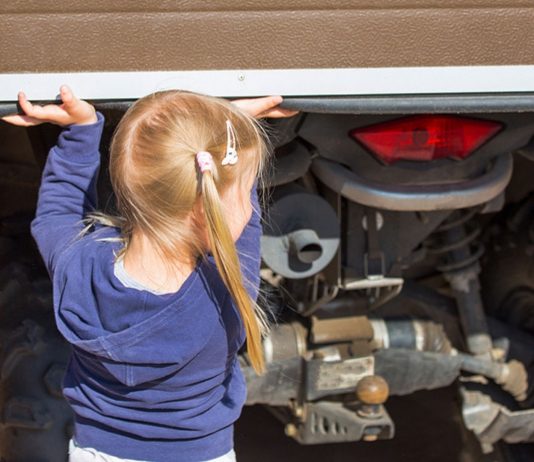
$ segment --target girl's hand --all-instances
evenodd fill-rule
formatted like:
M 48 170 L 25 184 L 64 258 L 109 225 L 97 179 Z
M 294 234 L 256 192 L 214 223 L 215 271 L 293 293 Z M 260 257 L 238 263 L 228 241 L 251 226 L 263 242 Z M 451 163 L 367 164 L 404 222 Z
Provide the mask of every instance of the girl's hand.
M 230 101 L 243 111 L 255 118 L 261 118 L 265 117 L 276 118 L 281 118 L 290 117 L 298 113 L 298 111 L 294 111 L 278 107 L 283 100 L 282 96 L 269 96 L 267 97 L 235 100 Z
M 21 115 L 15 114 L 2 117 L 0 118 L 9 123 L 20 126 L 32 126 L 47 122 L 63 126 L 74 124 L 79 125 L 91 124 L 97 122 L 96 110 L 92 105 L 85 101 L 79 99 L 75 96 L 67 85 L 60 86 L 60 95 L 62 102 L 60 105 L 50 104 L 44 106 L 34 105 L 28 101 L 23 91 L 18 92 L 18 98 L 19 104 L 26 115 Z

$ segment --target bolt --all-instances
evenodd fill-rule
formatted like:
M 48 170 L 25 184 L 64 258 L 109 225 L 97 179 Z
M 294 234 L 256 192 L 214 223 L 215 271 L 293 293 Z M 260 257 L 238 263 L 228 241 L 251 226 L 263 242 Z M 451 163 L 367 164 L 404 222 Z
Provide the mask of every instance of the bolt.
M 493 348 L 491 351 L 491 356 L 494 361 L 499 362 L 503 361 L 505 358 L 506 353 L 504 349 L 500 348 Z
M 378 230 L 379 230 L 383 227 L 384 223 L 384 219 L 382 214 L 378 212 L 376 212 L 376 219 L 375 217 L 377 231 Z M 368 224 L 367 221 L 367 217 L 365 214 L 362 219 L 362 225 L 363 229 L 367 231 Z
M 292 423 L 287 423 L 285 427 L 285 432 L 286 436 L 293 437 L 297 434 L 297 427 Z
M 365 435 L 363 436 L 363 440 L 367 442 L 373 442 L 378 440 L 378 436 L 374 434 L 368 434 L 370 435 Z
M 245 79 L 245 74 L 243 73 L 239 73 L 238 76 L 238 80 L 240 81 L 244 81 Z

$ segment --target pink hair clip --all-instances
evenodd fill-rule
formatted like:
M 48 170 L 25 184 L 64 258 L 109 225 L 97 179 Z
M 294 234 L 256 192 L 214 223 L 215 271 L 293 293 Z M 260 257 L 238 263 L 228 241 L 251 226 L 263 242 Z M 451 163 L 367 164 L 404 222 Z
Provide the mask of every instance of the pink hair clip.
M 199 166 L 201 172 L 204 173 L 204 172 L 210 170 L 211 172 L 213 165 L 213 160 L 212 156 L 209 152 L 205 151 L 199 151 L 196 155 L 196 159 Z

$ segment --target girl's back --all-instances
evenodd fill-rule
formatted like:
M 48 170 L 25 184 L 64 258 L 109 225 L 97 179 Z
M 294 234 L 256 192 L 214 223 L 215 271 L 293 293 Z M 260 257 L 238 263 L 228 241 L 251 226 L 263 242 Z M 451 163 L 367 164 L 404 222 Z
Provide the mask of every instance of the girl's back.
M 175 294 L 159 295 L 124 286 L 114 275 L 114 254 L 122 244 L 116 242 L 100 241 L 95 238 L 116 237 L 118 232 L 112 228 L 100 228 L 73 244 L 59 259 L 54 278 L 54 286 L 63 288 L 55 303 L 58 327 L 75 348 L 64 380 L 64 394 L 77 414 L 75 439 L 80 446 L 96 448 L 103 452 L 131 459 L 163 461 L 180 459 L 193 461 L 208 460 L 232 450 L 232 425 L 239 415 L 246 396 L 246 386 L 237 361 L 237 351 L 243 344 L 245 336 L 240 317 L 213 263 L 202 260 Z M 245 243 L 259 240 L 259 227 L 252 220 L 238 242 L 251 254 Z M 145 439 L 157 441 L 147 445 Z

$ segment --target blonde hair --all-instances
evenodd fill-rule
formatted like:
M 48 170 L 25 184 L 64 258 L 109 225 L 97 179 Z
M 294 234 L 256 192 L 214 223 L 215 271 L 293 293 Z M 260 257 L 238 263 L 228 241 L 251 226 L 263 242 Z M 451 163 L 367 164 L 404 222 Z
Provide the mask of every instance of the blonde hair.
M 223 211 L 221 195 L 227 188 L 251 174 L 259 177 L 263 171 L 268 151 L 263 130 L 258 122 L 226 100 L 184 91 L 168 90 L 154 93 L 137 100 L 127 111 L 117 126 L 110 147 L 110 177 L 117 200 L 118 216 L 101 215 L 96 219 L 103 224 L 119 227 L 124 245 L 120 253 L 127 251 L 134 229 L 143 232 L 161 255 L 164 261 L 173 262 L 184 248 L 189 250 L 191 259 L 207 254 L 197 229 L 193 226 L 184 226 L 185 220 L 195 211 L 202 209 L 210 247 L 219 273 L 240 313 L 246 332 L 248 357 L 257 374 L 265 370 L 261 338 L 267 333 L 268 325 L 265 314 L 247 292 L 235 245 Z M 236 135 L 236 145 L 240 160 L 234 165 L 221 166 L 221 162 L 226 152 L 226 120 L 230 120 Z M 214 169 L 200 174 L 195 157 L 198 151 L 209 151 L 213 157 Z

